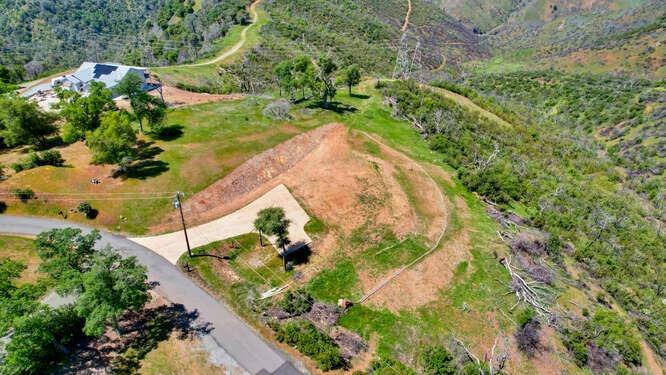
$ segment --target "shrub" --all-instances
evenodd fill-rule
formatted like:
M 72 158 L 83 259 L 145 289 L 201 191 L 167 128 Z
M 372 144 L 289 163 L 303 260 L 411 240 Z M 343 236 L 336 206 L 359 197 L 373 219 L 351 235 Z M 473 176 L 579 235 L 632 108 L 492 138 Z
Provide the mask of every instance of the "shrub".
M 541 327 L 539 321 L 535 320 L 530 320 L 529 322 L 522 326 L 518 328 L 514 336 L 516 340 L 518 348 L 529 357 L 531 357 L 540 350 L 540 331 Z
M 617 365 L 622 363 L 636 367 L 642 363 L 641 350 L 637 334 L 631 326 L 612 310 L 604 308 L 599 308 L 594 313 L 592 317 L 583 321 L 564 331 L 564 344 L 570 350 L 579 366 L 592 366 L 596 368 L 608 368 L 612 369 Z M 617 358 L 613 353 L 620 354 Z
M 11 167 L 16 173 L 18 173 L 24 170 L 35 168 L 38 166 L 38 157 L 36 153 L 30 153 L 25 157 L 21 159 L 17 162 L 12 164 Z
M 280 342 L 284 342 L 296 348 L 301 352 L 314 360 L 319 368 L 326 371 L 342 367 L 344 363 L 339 349 L 330 337 L 325 334 L 318 331 L 312 323 L 302 320 L 295 320 L 284 324 L 272 327 L 277 330 L 276 337 Z
M 62 157 L 60 152 L 55 150 L 49 150 L 44 152 L 38 156 L 39 165 L 43 165 L 60 166 L 64 165 L 64 160 Z
M 527 308 L 520 310 L 517 315 L 516 319 L 519 326 L 522 327 L 529 323 L 529 322 L 533 320 L 536 315 L 536 313 L 534 309 L 530 307 L 527 307 Z
M 85 201 L 83 201 L 78 204 L 77 209 L 78 212 L 83 214 L 88 218 L 94 218 L 94 217 L 96 210 L 92 207 L 90 203 Z
M 423 373 L 427 375 L 452 375 L 456 373 L 457 369 L 453 356 L 444 348 L 440 346 L 433 346 L 427 348 L 421 355 L 421 365 L 423 368 Z
M 29 188 L 18 188 L 13 190 L 14 196 L 20 200 L 24 203 L 31 199 L 35 197 L 35 194 L 33 190 Z
M 71 124 L 67 123 L 62 126 L 61 131 L 61 137 L 64 142 L 69 144 L 74 143 L 84 138 L 84 134 L 78 129 Z
M 264 108 L 263 113 L 266 116 L 271 118 L 276 119 L 284 120 L 289 118 L 289 112 L 291 109 L 291 104 L 285 99 L 280 99 L 270 103 Z
M 282 309 L 291 314 L 296 315 L 300 315 L 305 313 L 309 311 L 312 307 L 314 301 L 310 293 L 305 290 L 301 289 L 296 291 L 288 291 L 281 302 Z
M 59 151 L 53 150 L 49 150 L 41 153 L 36 153 L 32 152 L 28 154 L 25 158 L 23 158 L 16 163 L 12 164 L 12 168 L 16 173 L 41 166 L 48 165 L 55 166 L 59 167 L 64 165 L 64 160 L 61 155 Z
M 139 351 L 134 348 L 130 347 L 122 354 L 114 358 L 111 362 L 112 369 L 114 374 L 121 375 L 127 375 L 136 374 L 138 368 L 140 368 L 141 361 L 141 357 Z

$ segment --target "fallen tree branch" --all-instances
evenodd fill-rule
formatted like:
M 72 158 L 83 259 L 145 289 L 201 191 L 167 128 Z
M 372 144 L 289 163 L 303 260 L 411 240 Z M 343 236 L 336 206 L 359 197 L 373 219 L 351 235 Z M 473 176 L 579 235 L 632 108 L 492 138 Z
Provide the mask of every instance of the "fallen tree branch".
M 539 315 L 544 316 L 550 316 L 553 314 L 545 307 L 544 307 L 536 290 L 535 287 L 525 280 L 521 275 L 516 272 L 511 264 L 511 256 L 500 259 L 500 263 L 506 268 L 510 275 L 512 280 L 510 288 L 516 295 L 518 302 L 525 302 L 532 306 Z M 516 303 L 511 309 L 511 310 L 517 306 Z

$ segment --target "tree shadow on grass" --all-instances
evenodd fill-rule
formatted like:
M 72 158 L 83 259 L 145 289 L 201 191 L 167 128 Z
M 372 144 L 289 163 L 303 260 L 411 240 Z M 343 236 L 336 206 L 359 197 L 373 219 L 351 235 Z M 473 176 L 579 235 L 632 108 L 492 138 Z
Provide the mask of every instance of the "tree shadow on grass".
M 357 108 L 340 102 L 334 101 L 330 101 L 325 107 L 323 101 L 317 101 L 307 106 L 307 108 L 313 109 L 318 108 L 335 112 L 339 114 L 342 114 L 350 112 L 352 113 L 357 111 Z
M 128 312 L 120 319 L 118 333 L 109 333 L 99 338 L 84 338 L 77 346 L 70 357 L 70 362 L 60 368 L 62 373 L 87 373 L 94 369 L 112 369 L 112 373 L 134 373 L 139 369 L 141 360 L 161 343 L 169 339 L 173 333 L 180 339 L 187 339 L 199 334 L 206 334 L 212 331 L 211 323 L 197 323 L 198 311 L 187 311 L 182 304 L 170 304 L 151 308 L 147 308 L 137 312 Z
M 155 160 L 155 158 L 165 150 L 153 144 L 156 142 L 152 142 L 139 141 L 137 144 L 135 161 L 130 164 L 123 169 L 121 168 L 116 169 L 113 173 L 113 177 L 119 177 L 124 179 L 131 178 L 143 180 L 144 179 L 157 176 L 169 170 L 168 163 L 160 160 Z
M 301 243 L 303 242 L 298 242 L 291 245 L 287 250 L 286 256 L 286 260 L 293 265 L 297 265 L 304 264 L 308 263 L 312 252 L 311 248 L 306 244 Z
M 124 174 L 124 177 L 138 179 L 143 180 L 151 177 L 155 177 L 169 170 L 168 163 L 164 162 L 160 160 L 144 160 L 133 163 Z
M 368 99 L 372 96 L 363 94 L 352 93 L 350 96 L 353 98 L 362 99 Z
M 150 134 L 155 139 L 166 141 L 172 141 L 179 138 L 184 134 L 183 130 L 184 126 L 177 124 L 173 124 L 162 127 L 157 131 Z

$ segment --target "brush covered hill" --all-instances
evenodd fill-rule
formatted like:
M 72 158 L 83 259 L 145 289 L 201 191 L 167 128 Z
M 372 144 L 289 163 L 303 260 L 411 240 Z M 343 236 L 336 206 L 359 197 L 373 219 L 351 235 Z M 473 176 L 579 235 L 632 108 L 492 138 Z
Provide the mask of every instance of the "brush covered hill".
M 502 56 L 502 64 L 508 61 L 534 67 L 548 66 L 566 70 L 598 73 L 609 72 L 648 78 L 663 78 L 666 74 L 664 63 L 666 35 L 666 9 L 662 0 L 638 0 L 634 1 L 602 0 L 581 2 L 562 0 L 539 0 L 524 4 L 510 3 L 487 21 L 475 18 L 475 13 L 469 8 L 452 8 L 451 12 L 473 24 L 469 25 L 487 33 L 484 40 L 495 56 Z M 481 9 L 490 10 L 502 3 L 479 1 Z M 456 2 L 447 0 L 443 3 Z
M 192 60 L 215 51 L 215 40 L 221 39 L 232 25 L 247 22 L 248 16 L 246 9 L 248 0 L 207 0 L 201 1 L 149 0 L 8 0 L 0 2 L 0 43 L 2 50 L 0 61 L 2 65 L 24 67 L 24 78 L 29 79 L 48 71 L 76 66 L 83 60 L 105 61 L 109 60 L 138 65 L 163 65 Z
M 409 4 L 402 0 L 364 0 L 360 1 L 344 0 L 275 0 L 261 4 L 270 19 L 261 29 L 261 42 L 240 61 L 222 71 L 222 75 L 228 75 L 227 82 L 238 76 L 252 76 L 252 85 L 238 83 L 236 89 L 250 86 L 256 89 L 275 85 L 272 68 L 282 60 L 300 55 L 318 56 L 329 55 L 341 66 L 358 64 L 366 75 L 391 76 L 395 68 L 397 51 L 403 51 L 409 60 L 413 60 L 414 70 L 426 73 L 439 70 L 443 67 L 455 70 L 465 61 L 489 57 L 487 49 L 472 30 L 444 12 L 435 4 L 428 1 L 413 0 L 406 27 L 405 20 Z

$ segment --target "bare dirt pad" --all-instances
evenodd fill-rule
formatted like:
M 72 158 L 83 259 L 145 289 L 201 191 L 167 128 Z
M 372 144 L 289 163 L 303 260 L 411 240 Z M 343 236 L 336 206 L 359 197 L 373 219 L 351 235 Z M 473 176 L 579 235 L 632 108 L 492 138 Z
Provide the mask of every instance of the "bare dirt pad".
M 446 206 L 436 184 L 432 181 L 418 164 L 400 153 L 381 144 L 378 151 L 369 153 L 367 143 L 372 141 L 365 135 L 348 129 L 342 124 L 330 124 L 293 138 L 248 160 L 228 175 L 186 201 L 183 207 L 187 218 L 196 218 L 192 224 L 209 221 L 225 215 L 253 201 L 280 183 L 285 184 L 302 205 L 313 215 L 323 221 L 330 230 L 313 243 L 314 252 L 307 266 L 301 268 L 303 283 L 321 269 L 329 267 L 335 257 L 340 255 L 341 244 L 340 239 L 350 235 L 354 230 L 364 225 L 383 226 L 393 231 L 398 238 L 411 234 L 423 235 L 434 243 L 446 223 Z M 152 229 L 158 231 L 173 227 L 180 222 L 175 212 L 159 226 Z M 399 181 L 399 174 L 407 181 Z M 413 188 L 404 188 L 407 183 Z
M 396 227 L 397 234 L 413 232 L 417 227 L 416 216 L 398 182 L 393 178 L 394 168 L 387 162 L 355 150 L 346 127 L 340 124 L 330 124 L 293 138 L 248 160 L 228 175 L 186 201 L 183 207 L 187 217 L 196 218 L 192 225 L 220 217 L 249 203 L 279 184 L 284 183 L 298 199 L 302 201 L 315 216 L 347 233 L 363 223 L 368 217 L 359 208 L 359 194 L 363 192 L 374 196 L 389 191 L 387 202 L 377 215 L 377 224 L 385 224 Z M 165 220 L 166 225 L 178 223 L 179 217 L 174 213 Z
M 184 213 L 194 221 L 190 224 L 204 223 L 225 215 L 242 207 L 254 200 L 280 183 L 275 178 L 295 165 L 319 146 L 322 142 L 337 125 L 333 124 L 322 127 L 295 137 L 255 156 L 245 162 L 228 175 L 187 200 L 183 205 Z M 162 223 L 167 225 L 178 221 L 179 217 L 174 212 Z
M 162 94 L 168 107 L 174 108 L 189 105 L 196 105 L 210 102 L 234 100 L 242 99 L 245 96 L 241 94 L 214 94 L 190 92 L 172 86 L 164 85 L 162 88 Z M 125 99 L 115 101 L 120 108 L 130 109 L 129 101 Z M 149 93 L 155 97 L 160 97 L 159 90 L 154 90 Z
M 368 303 L 382 307 L 386 307 L 395 312 L 404 309 L 412 309 L 437 299 L 439 291 L 448 285 L 453 278 L 456 266 L 463 261 L 471 259 L 471 250 L 469 223 L 470 218 L 469 209 L 463 199 L 457 198 L 455 202 L 455 209 L 463 223 L 463 228 L 451 238 L 444 241 L 438 249 L 411 268 L 404 271 L 369 299 Z M 371 290 L 382 278 L 373 278 L 363 272 L 360 277 L 364 290 Z M 395 270 L 391 270 L 388 274 L 392 274 Z

